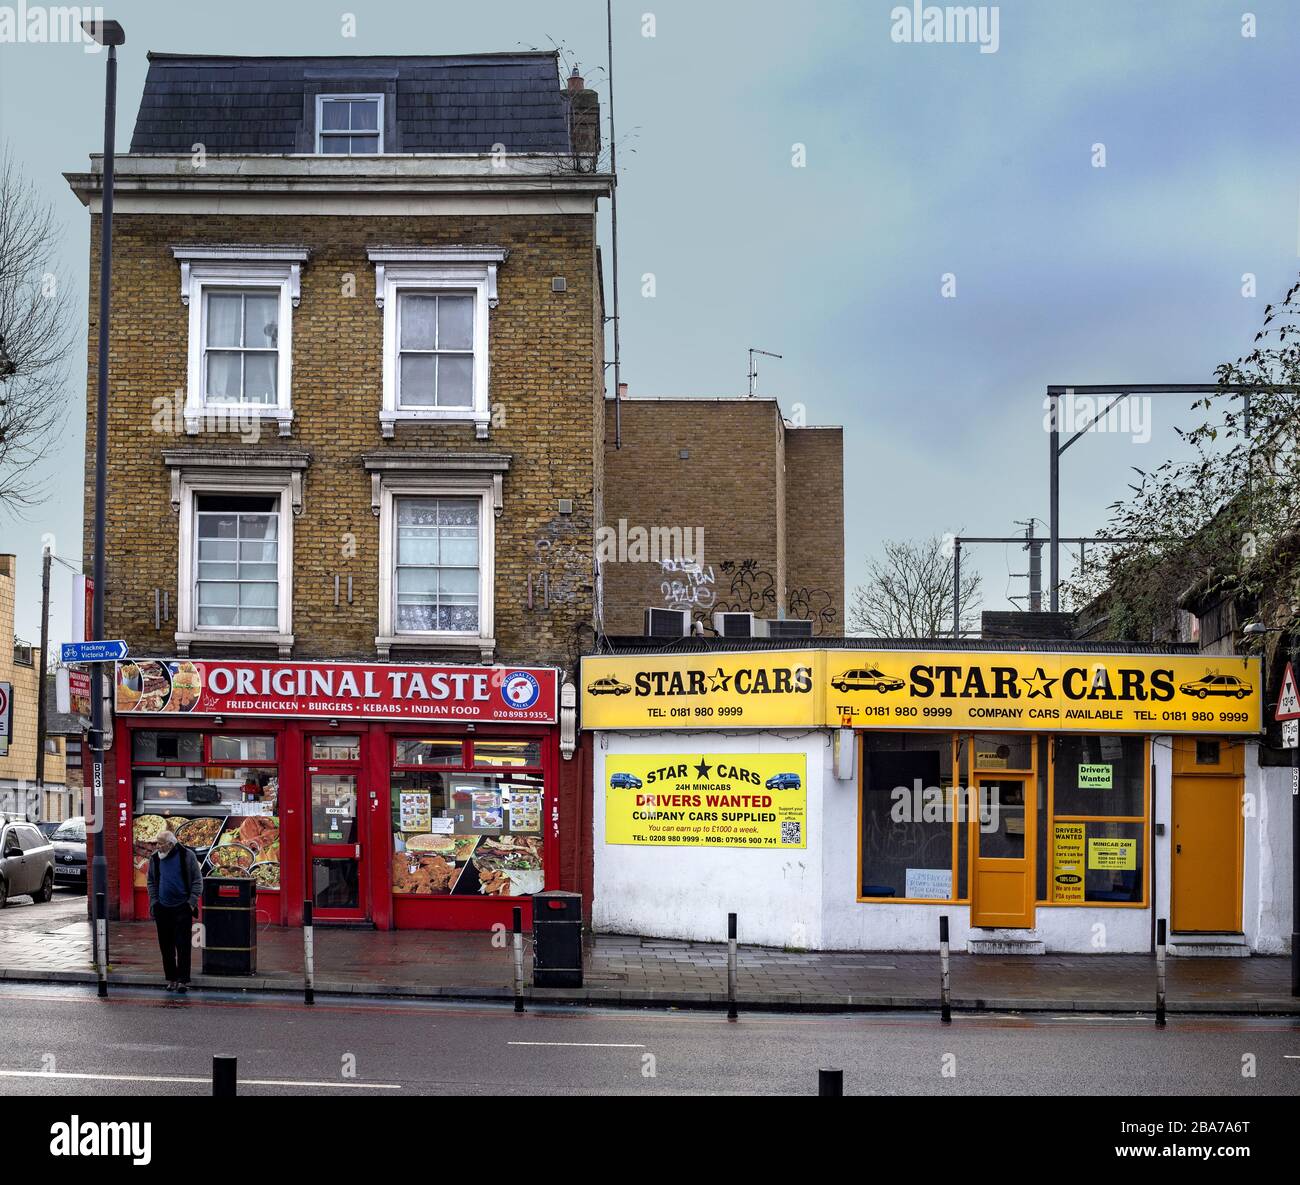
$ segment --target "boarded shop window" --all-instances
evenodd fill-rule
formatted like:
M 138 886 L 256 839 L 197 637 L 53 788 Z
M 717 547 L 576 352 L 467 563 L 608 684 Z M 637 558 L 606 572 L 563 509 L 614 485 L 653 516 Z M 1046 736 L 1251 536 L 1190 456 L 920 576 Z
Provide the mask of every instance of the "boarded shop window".
M 864 739 L 864 758 L 862 767 L 860 895 L 864 898 L 950 900 L 955 896 L 953 882 L 954 819 L 957 813 L 953 777 L 953 741 L 949 734 L 868 733 Z

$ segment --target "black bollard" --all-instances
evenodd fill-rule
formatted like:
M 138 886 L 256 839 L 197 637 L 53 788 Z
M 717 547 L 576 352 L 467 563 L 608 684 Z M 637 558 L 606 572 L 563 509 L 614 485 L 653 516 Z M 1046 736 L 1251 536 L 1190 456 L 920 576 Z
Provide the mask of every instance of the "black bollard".
M 843 1097 L 843 1071 L 839 1069 L 818 1069 L 818 1097 Z
M 727 973 L 728 1005 L 727 1020 L 732 1021 L 738 1020 L 738 1012 L 736 999 L 737 983 L 737 913 L 728 913 L 728 962 Z
M 212 1076 L 213 1086 L 212 1097 L 225 1098 L 235 1098 L 237 1093 L 237 1057 L 214 1055 Z
M 951 1009 L 949 949 L 949 917 L 944 915 L 939 918 L 940 932 L 941 998 L 941 1022 L 950 1024 L 952 1019 Z
M 1156 963 L 1156 1027 L 1166 1027 L 1166 920 L 1162 918 L 1157 920 Z
M 314 941 L 313 906 L 311 900 L 305 900 L 303 907 L 304 973 L 304 1002 L 308 1005 L 314 1004 Z

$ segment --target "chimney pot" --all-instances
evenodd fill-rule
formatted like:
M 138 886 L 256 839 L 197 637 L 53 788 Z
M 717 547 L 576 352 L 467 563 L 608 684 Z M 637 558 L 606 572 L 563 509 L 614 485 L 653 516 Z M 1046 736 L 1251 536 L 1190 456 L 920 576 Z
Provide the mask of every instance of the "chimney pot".
M 585 87 L 585 83 L 583 78 L 580 74 L 576 65 L 575 65 L 568 80 L 568 87 L 569 91 L 582 91 Z
M 620 400 L 628 398 L 628 383 L 620 383 L 618 386 L 618 397 Z

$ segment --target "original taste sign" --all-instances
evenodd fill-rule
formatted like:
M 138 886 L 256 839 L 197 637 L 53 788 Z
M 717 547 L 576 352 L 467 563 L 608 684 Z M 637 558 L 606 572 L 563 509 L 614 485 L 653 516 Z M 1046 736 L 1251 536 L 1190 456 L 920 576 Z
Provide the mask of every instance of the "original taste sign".
M 137 715 L 325 716 L 345 718 L 376 717 L 403 720 L 455 720 L 551 723 L 556 719 L 557 671 L 548 668 L 452 667 L 418 665 L 136 660 L 116 664 L 115 703 L 118 713 Z

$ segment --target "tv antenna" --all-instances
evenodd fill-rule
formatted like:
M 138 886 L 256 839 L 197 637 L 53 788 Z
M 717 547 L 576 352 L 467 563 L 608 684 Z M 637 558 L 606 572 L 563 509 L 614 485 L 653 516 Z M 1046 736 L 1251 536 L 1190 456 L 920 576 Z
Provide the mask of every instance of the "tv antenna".
M 751 398 L 755 396 L 757 392 L 756 385 L 758 374 L 755 364 L 755 354 L 777 359 L 782 359 L 783 355 L 751 347 L 748 351 L 749 359 L 749 366 L 748 379 L 749 389 L 748 393 Z

